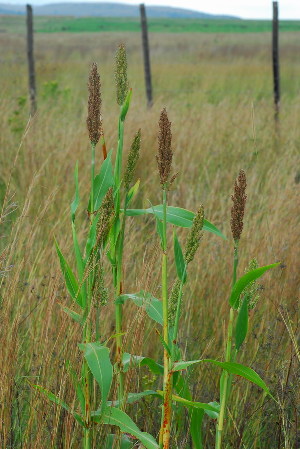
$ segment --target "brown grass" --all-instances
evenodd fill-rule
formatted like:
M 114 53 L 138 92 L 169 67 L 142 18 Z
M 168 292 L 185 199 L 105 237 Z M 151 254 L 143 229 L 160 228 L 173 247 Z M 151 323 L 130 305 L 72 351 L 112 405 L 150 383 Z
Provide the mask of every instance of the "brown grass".
M 116 147 L 117 111 L 113 75 L 114 51 L 121 39 L 127 43 L 130 82 L 133 89 L 133 103 L 127 120 L 125 146 L 128 150 L 136 130 L 142 129 L 142 156 L 137 170 L 143 186 L 135 203 L 139 206 L 159 203 L 159 179 L 156 173 L 157 121 L 161 108 L 166 105 L 172 125 L 174 156 L 174 171 L 180 173 L 171 193 L 170 203 L 196 211 L 200 204 L 204 204 L 206 216 L 230 237 L 230 198 L 233 182 L 241 167 L 246 171 L 248 187 L 244 230 L 240 244 L 240 275 L 254 256 L 261 265 L 281 260 L 283 266 L 262 279 L 264 287 L 259 306 L 252 314 L 250 334 L 244 346 L 241 361 L 256 369 L 270 386 L 282 407 L 265 399 L 257 388 L 238 379 L 230 406 L 234 427 L 228 427 L 224 448 L 297 448 L 297 403 L 299 389 L 299 366 L 296 341 L 299 335 L 299 184 L 294 181 L 299 175 L 300 120 L 299 95 L 300 64 L 297 58 L 300 48 L 298 33 L 282 35 L 282 100 L 279 140 L 274 134 L 269 36 L 265 35 L 196 35 L 152 35 L 151 44 L 155 102 L 152 110 L 146 110 L 139 36 L 101 34 L 97 35 L 38 35 L 36 39 L 38 111 L 25 136 L 13 171 L 9 197 L 13 192 L 19 208 L 2 223 L 2 249 L 6 248 L 5 266 L 14 265 L 1 281 L 0 382 L 0 434 L 1 448 L 80 448 L 76 426 L 71 418 L 32 390 L 29 383 L 38 383 L 61 395 L 67 402 L 72 403 L 74 397 L 66 367 L 67 359 L 79 368 L 79 331 L 73 326 L 58 304 L 71 304 L 63 285 L 53 243 L 54 234 L 67 256 L 70 250 L 69 205 L 73 197 L 73 169 L 78 159 L 81 181 L 81 198 L 86 201 L 89 165 L 88 140 L 85 125 L 89 65 L 94 59 L 99 67 L 103 89 L 103 123 L 108 149 Z M 184 326 L 179 339 L 187 357 L 222 356 L 231 275 L 232 245 L 205 233 L 198 254 L 190 269 L 190 286 L 185 295 Z M 2 124 L 0 136 L 1 153 L 0 157 L 2 196 L 27 122 L 27 107 L 18 107 L 17 98 L 26 95 L 27 78 L 24 41 L 21 36 L 1 35 L 2 53 L 0 120 Z M 134 292 L 143 287 L 159 296 L 158 245 L 151 218 L 129 220 L 131 232 L 125 247 L 125 291 Z M 158 356 L 159 341 L 150 322 L 135 307 L 128 307 L 125 314 L 130 318 L 126 338 L 127 350 L 140 354 Z M 218 399 L 218 370 L 205 365 L 193 371 L 194 399 L 201 401 Z M 146 402 L 143 414 L 134 408 L 132 414 L 144 430 L 154 432 L 157 427 L 155 412 Z M 107 318 L 103 323 L 103 336 L 112 334 L 111 304 L 105 308 Z M 205 448 L 213 445 L 213 425 L 211 421 L 205 425 Z M 58 93 L 47 94 L 44 82 L 58 81 Z M 132 392 L 139 389 L 137 376 L 127 380 Z M 175 447 L 190 447 L 182 435 Z M 85 212 L 82 206 L 82 229 L 86 224 Z M 149 375 L 138 382 L 152 382 Z M 101 160 L 101 151 L 98 147 L 98 166 Z M 141 343 L 145 329 L 147 337 Z

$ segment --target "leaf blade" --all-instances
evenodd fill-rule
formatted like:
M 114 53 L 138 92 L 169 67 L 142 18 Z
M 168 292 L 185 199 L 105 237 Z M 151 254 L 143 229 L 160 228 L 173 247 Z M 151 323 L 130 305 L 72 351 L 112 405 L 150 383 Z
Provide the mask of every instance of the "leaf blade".
M 169 206 L 167 208 L 167 221 L 172 224 L 180 227 L 189 228 L 192 226 L 195 213 L 185 209 L 177 207 Z M 138 216 L 146 214 L 154 214 L 158 219 L 163 220 L 163 205 L 158 205 L 147 209 L 126 209 L 126 215 L 131 216 Z M 220 230 L 214 225 L 208 221 L 209 220 L 204 219 L 203 229 L 212 233 L 226 240 L 226 238 Z
M 229 299 L 229 303 L 232 308 L 237 309 L 238 305 L 239 298 L 244 289 L 245 289 L 249 283 L 257 279 L 263 275 L 266 271 L 279 265 L 280 265 L 280 262 L 261 267 L 258 268 L 248 272 L 241 277 L 234 285 L 232 289 L 231 295 Z
M 103 424 L 114 425 L 118 426 L 123 433 L 127 433 L 134 436 L 148 449 L 159 449 L 159 446 L 153 437 L 149 434 L 145 432 L 142 432 L 127 414 L 121 410 L 113 407 L 107 407 L 104 411 L 101 417 L 95 416 L 91 419 L 96 422 L 102 422 Z
M 105 346 L 98 342 L 93 343 L 83 343 L 79 345 L 80 349 L 84 351 L 84 356 L 93 375 L 100 387 L 101 393 L 101 408 L 102 413 L 106 407 L 107 400 L 109 392 L 111 387 L 113 374 L 113 370 L 109 355 L 109 349 Z

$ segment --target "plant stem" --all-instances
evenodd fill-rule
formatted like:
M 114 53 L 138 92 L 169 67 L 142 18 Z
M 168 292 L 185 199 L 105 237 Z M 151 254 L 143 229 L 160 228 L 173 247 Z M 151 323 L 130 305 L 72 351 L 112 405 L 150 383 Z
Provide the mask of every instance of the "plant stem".
M 215 449 L 221 449 L 222 439 L 226 409 L 226 405 L 229 395 L 231 388 L 232 377 L 227 371 L 223 371 L 220 382 L 220 411 L 217 425 L 216 438 L 216 442 Z M 228 326 L 227 335 L 225 362 L 231 362 L 232 354 L 232 340 L 233 332 L 234 314 L 234 310 L 230 308 L 229 322 Z M 236 240 L 234 246 L 233 276 L 233 285 L 235 284 L 237 276 L 238 256 L 238 240 Z
M 83 449 L 91 449 L 91 434 L 90 429 L 85 428 L 84 430 L 84 434 Z
M 124 234 L 123 225 L 121 231 L 119 231 L 118 225 L 120 218 L 120 205 L 121 201 L 120 196 L 120 190 L 122 166 L 123 147 L 124 127 L 124 123 L 121 119 L 121 115 L 120 114 L 118 125 L 118 144 L 115 167 L 115 186 L 116 190 L 115 195 L 115 222 L 117 226 L 115 228 L 117 235 L 115 235 L 115 250 L 116 264 L 114 268 L 115 296 L 118 298 L 122 292 L 122 271 L 123 249 Z M 122 365 L 123 346 L 122 335 L 122 320 L 123 312 L 121 304 L 116 304 L 115 308 L 116 338 L 116 361 L 118 368 L 118 376 L 117 380 L 118 384 L 118 396 L 120 408 L 122 408 L 124 400 L 124 375 Z
M 83 448 L 86 449 L 91 449 L 91 431 L 90 427 L 91 417 L 91 374 L 87 363 L 84 358 L 84 364 L 83 368 L 84 376 L 84 385 L 85 407 L 85 422 L 86 428 L 84 429 Z M 93 278 L 92 274 L 89 274 L 89 281 L 88 290 L 85 307 L 85 313 L 86 321 L 83 332 L 84 343 L 89 343 L 91 338 L 91 331 L 89 318 L 92 299 L 92 292 Z M 90 211 L 91 223 L 93 222 L 94 216 L 94 188 L 95 166 L 95 144 L 91 143 L 91 178 Z
M 91 206 L 90 204 L 91 210 L 90 209 L 91 216 L 91 221 L 93 221 L 94 207 L 94 187 L 95 169 L 95 144 L 92 143 L 91 146 L 91 196 L 90 194 L 91 202 Z
M 163 411 L 160 435 L 160 447 L 164 449 L 169 449 L 171 420 L 171 409 L 172 387 L 172 374 L 170 371 L 170 358 L 166 349 L 164 347 L 164 375 L 163 388 L 164 394 Z M 167 270 L 167 196 L 167 188 L 165 184 L 163 187 L 163 238 L 162 244 L 163 248 L 162 261 L 162 289 L 163 323 L 163 338 L 167 346 L 169 346 L 168 310 L 168 293 Z
M 174 357 L 175 347 L 176 342 L 179 328 L 179 323 L 181 308 L 182 297 L 183 289 L 184 282 L 182 281 L 181 280 L 178 296 L 176 312 L 174 324 L 174 328 L 172 337 L 173 339 L 174 345 L 172 345 L 172 361 L 174 361 Z M 183 276 L 187 275 L 186 274 L 187 268 L 187 264 L 185 264 Z

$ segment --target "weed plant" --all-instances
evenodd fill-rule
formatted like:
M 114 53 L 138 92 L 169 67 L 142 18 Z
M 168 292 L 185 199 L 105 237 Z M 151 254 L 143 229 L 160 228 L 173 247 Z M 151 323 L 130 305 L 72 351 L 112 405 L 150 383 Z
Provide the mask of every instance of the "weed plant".
M 111 434 L 107 430 L 106 448 L 120 447 L 125 448 L 134 447 L 136 439 L 146 449 L 167 449 L 175 447 L 174 438 L 180 417 L 184 418 L 186 408 L 189 418 L 189 429 L 192 448 L 203 449 L 202 426 L 205 415 L 215 423 L 216 449 L 222 449 L 223 432 L 225 419 L 230 419 L 230 398 L 233 394 L 233 376 L 240 376 L 260 387 L 271 400 L 275 400 L 268 387 L 259 375 L 249 367 L 237 362 L 237 357 L 247 335 L 249 311 L 257 301 L 256 280 L 268 270 L 277 267 L 279 263 L 260 267 L 253 261 L 248 271 L 238 278 L 239 241 L 242 233 L 246 200 L 246 175 L 242 169 L 235 184 L 232 200 L 231 223 L 233 242 L 233 276 L 229 304 L 229 317 L 225 347 L 225 362 L 212 358 L 201 358 L 194 360 L 186 360 L 178 341 L 184 289 L 189 280 L 188 267 L 193 260 L 203 238 L 210 232 L 222 239 L 226 239 L 221 231 L 204 217 L 204 209 L 202 204 L 196 213 L 169 204 L 168 194 L 177 181 L 177 174 L 172 171 L 173 153 L 171 123 L 166 109 L 162 110 L 159 121 L 157 162 L 162 201 L 160 205 L 151 205 L 145 209 L 133 209 L 129 208 L 139 190 L 139 181 L 134 181 L 135 168 L 139 157 L 141 141 L 141 130 L 136 131 L 128 156 L 127 164 L 123 164 L 123 147 L 125 124 L 131 101 L 132 92 L 127 77 L 127 61 L 125 47 L 121 44 L 116 55 L 116 72 L 117 102 L 120 108 L 118 123 L 118 139 L 113 163 L 113 151 L 107 152 L 102 121 L 102 109 L 100 78 L 96 63 L 92 65 L 88 86 L 89 93 L 87 125 L 91 150 L 90 190 L 87 211 L 88 224 L 85 240 L 79 239 L 76 218 L 80 204 L 78 163 L 75 169 L 75 198 L 71 205 L 71 223 L 74 257 L 74 263 L 68 263 L 58 242 L 56 248 L 66 287 L 73 301 L 72 308 L 62 306 L 69 318 L 80 325 L 83 339 L 78 343 L 82 354 L 82 363 L 79 370 L 68 362 L 67 369 L 76 393 L 76 403 L 68 404 L 59 397 L 40 385 L 34 385 L 36 389 L 73 416 L 82 429 L 82 448 L 89 449 L 95 447 L 97 428 L 113 429 Z M 137 217 L 148 213 L 154 218 L 161 251 L 161 298 L 156 298 L 145 288 L 136 293 L 126 291 L 126 280 L 124 276 L 124 247 L 126 240 L 126 216 Z M 142 308 L 154 323 L 161 348 L 161 359 L 155 360 L 147 355 L 139 356 L 126 352 L 124 336 L 123 310 L 129 301 Z M 196 364 L 211 365 L 222 369 L 219 401 L 203 402 L 194 397 L 186 373 Z M 130 416 L 131 403 L 140 403 L 146 397 L 150 400 L 160 400 L 160 428 L 152 435 L 141 430 Z M 156 381 L 155 388 L 132 392 L 125 389 L 128 369 L 137 369 L 145 365 L 152 373 L 162 377 Z M 115 309 L 114 324 L 115 331 L 107 340 L 102 337 L 102 326 L 105 303 L 113 300 Z M 189 231 L 184 249 L 177 234 L 177 228 L 187 228 Z M 169 262 L 175 261 L 176 278 L 170 279 Z M 113 298 L 109 297 L 107 286 L 111 274 L 114 290 Z M 96 151 L 100 142 L 102 149 L 102 164 Z M 106 271 L 107 261 L 110 265 L 110 271 Z

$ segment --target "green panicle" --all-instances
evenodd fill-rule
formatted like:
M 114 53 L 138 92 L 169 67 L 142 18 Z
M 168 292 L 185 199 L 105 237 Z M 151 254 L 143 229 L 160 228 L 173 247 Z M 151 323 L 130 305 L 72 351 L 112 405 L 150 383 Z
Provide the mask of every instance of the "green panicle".
M 95 269 L 95 281 L 93 290 L 94 302 L 96 308 L 98 308 L 107 304 L 108 300 L 108 290 L 105 286 L 104 279 L 105 278 L 103 265 L 102 263 L 98 263 Z
M 128 80 L 127 75 L 127 59 L 125 46 L 122 43 L 118 48 L 116 55 L 116 64 L 115 77 L 117 89 L 117 103 L 121 106 L 124 102 L 126 98 L 129 88 Z
M 114 209 L 113 192 L 112 188 L 110 188 L 104 198 L 100 210 L 99 214 L 100 214 L 97 225 L 97 231 L 96 248 L 101 249 L 107 238 L 113 220 L 114 214 Z
M 202 231 L 204 220 L 204 209 L 202 205 L 201 205 L 193 220 L 193 224 L 188 237 L 185 252 L 185 256 L 184 254 L 186 264 L 188 264 L 193 260 L 200 243 L 200 240 L 203 234 Z
M 130 188 L 134 174 L 134 173 L 139 156 L 141 140 L 141 129 L 139 129 L 135 136 L 130 149 L 128 157 L 126 169 L 124 177 L 124 183 L 125 189 L 127 192 Z
M 259 292 L 262 288 L 262 285 L 260 284 L 255 280 L 254 280 L 246 287 L 240 297 L 239 306 L 239 307 L 242 305 L 243 301 L 246 296 L 248 297 L 248 309 L 251 310 L 255 307 L 260 298 L 260 296 Z M 260 267 L 255 257 L 249 263 L 248 267 L 245 271 L 245 273 L 247 273 Z
M 174 323 L 177 307 L 179 295 L 180 290 L 181 282 L 178 278 L 173 285 L 169 300 L 168 315 L 168 319 L 171 327 Z

